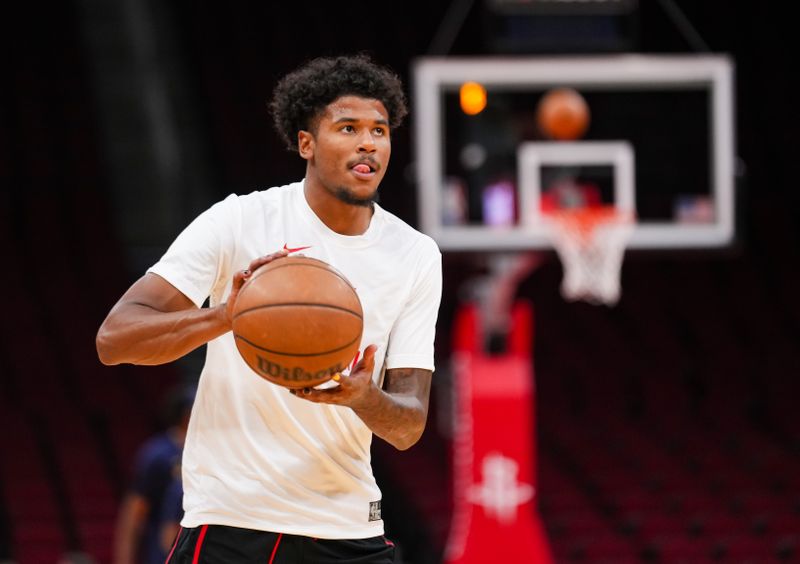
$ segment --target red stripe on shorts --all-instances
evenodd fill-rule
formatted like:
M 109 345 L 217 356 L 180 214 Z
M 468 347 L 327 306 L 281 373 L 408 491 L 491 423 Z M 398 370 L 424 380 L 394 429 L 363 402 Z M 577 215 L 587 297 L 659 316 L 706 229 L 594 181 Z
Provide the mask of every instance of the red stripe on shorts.
M 196 544 L 193 559 L 193 564 L 198 564 L 202 545 L 206 534 L 207 533 L 208 525 L 203 525 L 200 532 L 199 537 Z
M 277 551 L 277 550 L 282 538 L 282 533 L 279 533 L 278 535 L 272 552 L 268 564 L 273 564 Z
M 177 545 L 181 535 L 183 531 L 183 527 L 179 527 L 179 530 L 168 556 L 167 557 L 165 561 L 165 564 L 169 564 L 175 549 Z

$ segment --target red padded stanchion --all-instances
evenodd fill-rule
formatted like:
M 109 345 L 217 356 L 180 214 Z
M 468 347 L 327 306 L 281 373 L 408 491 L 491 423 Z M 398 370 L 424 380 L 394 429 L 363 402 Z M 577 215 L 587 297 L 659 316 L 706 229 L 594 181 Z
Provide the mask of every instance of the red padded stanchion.
M 531 352 L 532 334 L 532 310 L 528 303 L 518 302 L 511 313 L 513 321 L 505 353 L 496 356 L 485 354 L 477 306 L 465 305 L 457 315 L 454 332 L 454 361 L 455 403 L 457 412 L 453 452 L 454 484 L 454 506 L 453 519 L 445 553 L 447 564 L 485 564 L 489 562 L 510 562 L 532 564 L 552 564 L 553 558 L 537 508 L 536 456 L 533 377 Z

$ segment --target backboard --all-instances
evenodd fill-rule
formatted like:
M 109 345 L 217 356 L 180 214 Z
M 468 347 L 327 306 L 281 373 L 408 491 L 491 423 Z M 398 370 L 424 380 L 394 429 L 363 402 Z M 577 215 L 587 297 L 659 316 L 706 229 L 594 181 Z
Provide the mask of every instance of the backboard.
M 583 57 L 534 57 L 422 58 L 413 66 L 416 164 L 420 226 L 446 250 L 516 250 L 551 248 L 540 227 L 541 210 L 553 200 L 551 189 L 567 180 L 592 190 L 601 203 L 636 212 L 637 223 L 627 247 L 642 249 L 720 248 L 732 244 L 734 237 L 734 137 L 733 64 L 727 57 L 716 55 L 664 56 L 616 55 Z M 589 105 L 592 120 L 584 137 L 570 142 L 544 140 L 536 125 L 535 110 L 542 95 L 556 86 L 578 89 Z M 462 111 L 459 99 L 460 85 L 470 81 L 479 83 L 486 89 L 486 108 L 472 116 Z

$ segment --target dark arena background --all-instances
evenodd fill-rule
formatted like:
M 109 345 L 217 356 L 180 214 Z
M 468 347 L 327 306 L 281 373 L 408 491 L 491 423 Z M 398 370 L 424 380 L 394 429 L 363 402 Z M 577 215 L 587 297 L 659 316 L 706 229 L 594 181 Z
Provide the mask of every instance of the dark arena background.
M 111 563 L 115 524 L 139 445 L 163 426 L 162 407 L 171 390 L 198 378 L 203 349 L 174 364 L 159 367 L 101 366 L 93 338 L 109 309 L 195 215 L 224 196 L 287 183 L 303 176 L 303 161 L 282 147 L 265 107 L 278 77 L 312 57 L 364 51 L 398 71 L 409 89 L 412 119 L 393 134 L 393 160 L 381 189 L 381 206 L 418 227 L 412 62 L 425 55 L 445 57 L 631 53 L 729 56 L 735 67 L 736 238 L 725 250 L 638 250 L 627 253 L 622 270 L 622 296 L 615 308 L 566 301 L 558 294 L 563 267 L 553 251 L 542 252 L 540 266 L 519 280 L 515 296 L 533 305 L 531 340 L 535 396 L 535 434 L 536 503 L 555 562 L 800 562 L 800 222 L 798 190 L 798 111 L 793 82 L 795 18 L 779 3 L 708 0 L 638 0 L 624 18 L 509 19 L 501 9 L 515 2 L 441 0 L 374 3 L 330 2 L 206 2 L 139 0 L 66 0 L 59 2 L 9 3 L 0 14 L 0 255 L 3 261 L 0 331 L 0 563 Z M 454 319 L 473 282 L 488 274 L 481 253 L 444 252 L 444 295 L 436 341 L 437 364 L 428 427 L 419 445 L 399 453 L 378 439 L 373 442 L 373 467 L 384 492 L 383 518 L 405 564 L 443 563 L 453 514 L 453 432 L 451 348 Z M 522 432 L 500 421 L 501 434 Z

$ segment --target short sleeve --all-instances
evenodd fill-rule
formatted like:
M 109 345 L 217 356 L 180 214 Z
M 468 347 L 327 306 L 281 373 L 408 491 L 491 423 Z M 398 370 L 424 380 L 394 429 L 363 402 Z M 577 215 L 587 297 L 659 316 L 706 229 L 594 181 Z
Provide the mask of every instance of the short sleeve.
M 441 253 L 432 241 L 425 239 L 429 243 L 425 248 L 425 257 L 420 263 L 411 292 L 390 334 L 385 365 L 387 369 L 398 368 L 420 368 L 434 371 L 434 343 L 436 326 L 441 299 L 442 279 Z
M 232 195 L 202 213 L 181 232 L 158 262 L 147 270 L 162 277 L 184 294 L 199 308 L 211 294 L 214 288 L 223 281 L 231 263 L 235 247 L 237 226 L 240 220 L 236 195 Z

